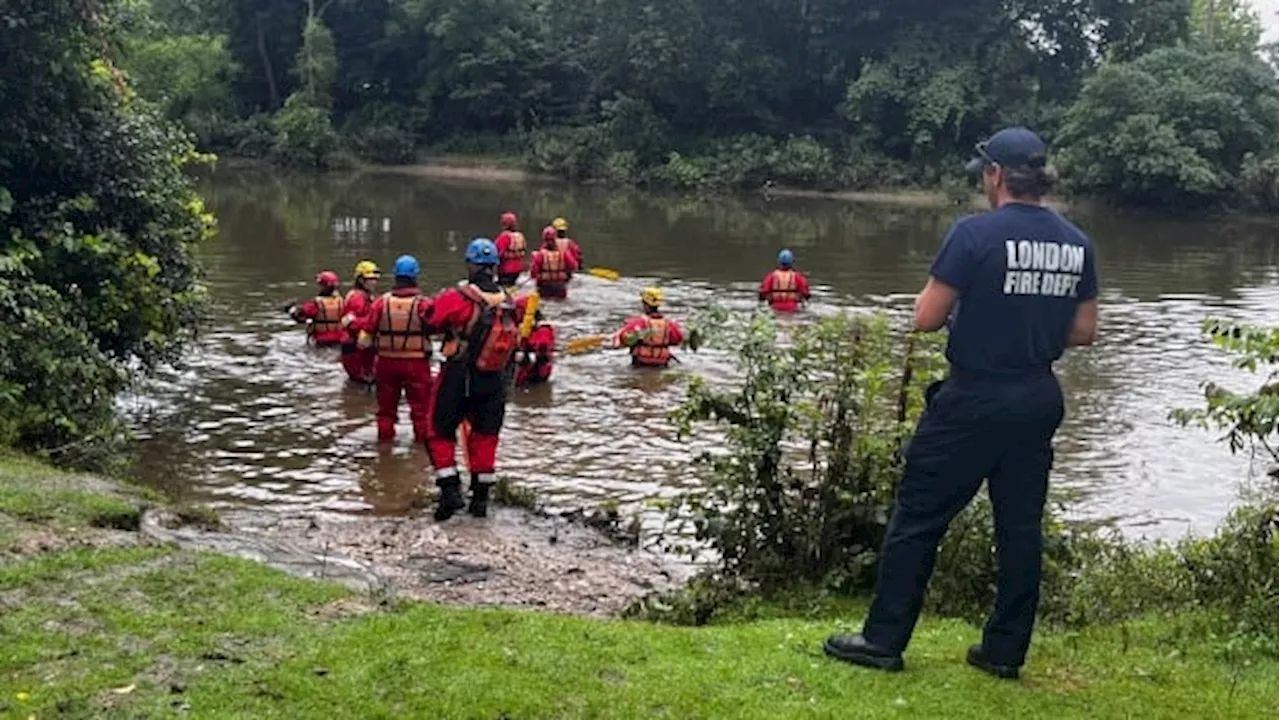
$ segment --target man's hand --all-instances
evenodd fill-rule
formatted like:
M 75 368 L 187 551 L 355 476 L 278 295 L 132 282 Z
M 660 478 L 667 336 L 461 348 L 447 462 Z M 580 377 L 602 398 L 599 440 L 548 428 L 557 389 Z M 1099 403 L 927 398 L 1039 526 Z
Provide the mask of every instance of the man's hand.
M 914 329 L 923 332 L 932 332 L 940 329 L 944 326 L 951 311 L 958 297 L 958 292 L 953 288 L 931 276 L 915 301 L 914 308 Z

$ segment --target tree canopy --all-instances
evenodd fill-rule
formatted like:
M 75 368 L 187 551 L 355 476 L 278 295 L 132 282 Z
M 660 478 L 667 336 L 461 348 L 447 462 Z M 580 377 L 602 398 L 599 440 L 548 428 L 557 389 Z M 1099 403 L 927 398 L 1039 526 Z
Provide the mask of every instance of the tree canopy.
M 416 146 L 449 152 L 518 154 L 535 170 L 575 178 L 601 178 L 622 183 L 744 187 L 769 179 L 825 187 L 960 182 L 958 164 L 980 139 L 1006 123 L 1030 124 L 1065 152 L 1064 122 L 1070 114 L 1078 128 L 1092 100 L 1080 93 L 1093 76 L 1148 72 L 1130 64 L 1166 49 L 1181 48 L 1196 60 L 1174 63 L 1183 90 L 1198 91 L 1199 66 L 1219 66 L 1226 52 L 1239 72 L 1260 77 L 1269 71 L 1259 47 L 1262 26 L 1244 0 L 839 0 L 709 2 L 700 0 L 129 0 L 136 30 L 128 64 L 141 86 L 212 148 L 252 154 L 267 153 L 292 164 L 330 165 L 342 161 L 344 148 L 379 162 L 409 162 Z M 1217 189 L 1206 195 L 1205 174 L 1180 149 L 1162 140 L 1145 144 L 1154 157 L 1129 161 L 1179 167 L 1125 178 L 1126 184 L 1173 182 L 1175 189 L 1130 193 L 1109 168 L 1088 168 L 1088 175 L 1113 177 L 1107 186 L 1076 182 L 1076 188 L 1119 193 L 1125 202 L 1165 201 L 1183 191 L 1216 203 L 1245 202 L 1239 183 L 1222 180 L 1245 162 L 1241 154 L 1216 165 Z M 197 75 L 214 87 L 196 88 L 182 79 Z M 291 116 L 273 125 L 262 117 L 284 110 Z M 1201 113 L 1192 123 L 1223 119 Z

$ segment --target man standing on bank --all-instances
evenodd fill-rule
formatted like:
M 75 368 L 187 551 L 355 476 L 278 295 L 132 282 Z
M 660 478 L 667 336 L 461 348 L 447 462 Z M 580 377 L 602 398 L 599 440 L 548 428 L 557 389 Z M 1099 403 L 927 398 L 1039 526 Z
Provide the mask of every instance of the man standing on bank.
M 949 325 L 949 377 L 927 389 L 927 404 L 905 453 L 905 468 L 881 552 L 874 598 L 860 635 L 835 635 L 825 640 L 825 653 L 847 662 L 897 672 L 919 615 L 941 538 L 953 517 L 969 503 L 986 478 L 994 513 L 999 574 L 995 607 L 983 630 L 982 642 L 968 649 L 967 663 L 1000 678 L 1016 679 L 1026 657 L 1037 610 L 1041 572 L 1041 524 L 1053 454 L 1052 439 L 1064 416 L 1063 394 L 1051 367 L 1068 346 L 1091 345 L 1096 337 L 1098 284 L 1092 242 L 1080 229 L 1040 202 L 1054 183 L 1042 139 L 1026 128 L 1012 126 L 976 146 L 978 156 L 965 167 L 980 174 L 992 211 L 958 219 L 949 229 L 915 305 L 914 329 L 928 333 Z

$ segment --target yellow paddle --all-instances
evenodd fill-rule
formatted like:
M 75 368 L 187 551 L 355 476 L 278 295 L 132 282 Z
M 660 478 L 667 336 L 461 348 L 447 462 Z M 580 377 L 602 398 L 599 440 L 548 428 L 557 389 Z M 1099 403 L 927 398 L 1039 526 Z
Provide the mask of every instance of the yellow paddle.
M 528 298 L 520 330 L 520 335 L 522 339 L 528 338 L 530 335 L 534 326 L 536 314 L 540 303 L 540 296 L 536 290 L 528 296 Z
M 587 273 L 593 276 L 612 281 L 616 281 L 620 278 L 620 274 L 615 270 L 607 268 L 595 267 L 587 269 Z
M 573 355 L 581 354 L 598 349 L 607 343 L 610 337 L 607 335 L 590 335 L 572 339 L 567 342 L 564 351 L 566 354 Z

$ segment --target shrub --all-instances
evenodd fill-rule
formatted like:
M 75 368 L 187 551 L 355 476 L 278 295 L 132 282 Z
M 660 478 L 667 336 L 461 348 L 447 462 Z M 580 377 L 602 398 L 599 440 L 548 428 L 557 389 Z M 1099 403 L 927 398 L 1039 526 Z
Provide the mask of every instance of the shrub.
M 115 394 L 124 387 L 130 368 L 142 372 L 176 359 L 195 331 L 201 306 L 193 247 L 211 233 L 213 221 L 194 192 L 183 167 L 198 159 L 187 137 L 132 92 L 123 75 L 100 52 L 112 46 L 111 25 L 71 0 L 19 2 L 23 23 L 0 23 L 0 43 L 12 61 L 0 81 L 0 121 L 6 129 L 0 137 L 0 286 L 0 422 L 0 439 L 66 464 L 97 465 L 109 457 L 121 432 L 112 412 Z
M 595 178 L 601 175 L 605 159 L 612 149 L 603 126 L 594 125 L 540 130 L 531 134 L 526 162 L 533 171 L 574 181 Z
M 672 521 L 678 529 L 688 517 L 697 542 L 705 542 L 718 557 L 719 572 L 768 588 L 799 582 L 821 583 L 844 589 L 867 589 L 874 578 L 875 557 L 887 522 L 892 493 L 900 468 L 899 448 L 922 404 L 923 384 L 937 372 L 933 355 L 894 344 L 886 318 L 829 317 L 797 330 L 788 345 L 778 344 L 772 314 L 755 314 L 745 331 L 726 335 L 738 349 L 744 385 L 734 392 L 716 392 L 698 379 L 691 380 L 688 399 L 675 415 L 682 435 L 690 434 L 698 422 L 711 421 L 727 425 L 725 454 L 699 456 L 696 465 L 704 482 L 702 489 L 683 496 L 672 508 Z
M 340 146 L 338 137 L 332 126 L 328 111 L 311 105 L 296 95 L 290 97 L 272 120 L 275 136 L 272 152 L 275 161 L 287 166 L 312 169 L 328 169 L 335 165 Z
M 380 125 L 360 129 L 353 137 L 353 144 L 356 150 L 363 159 L 373 162 L 392 165 L 412 163 L 415 157 L 415 143 L 412 134 L 391 125 Z

